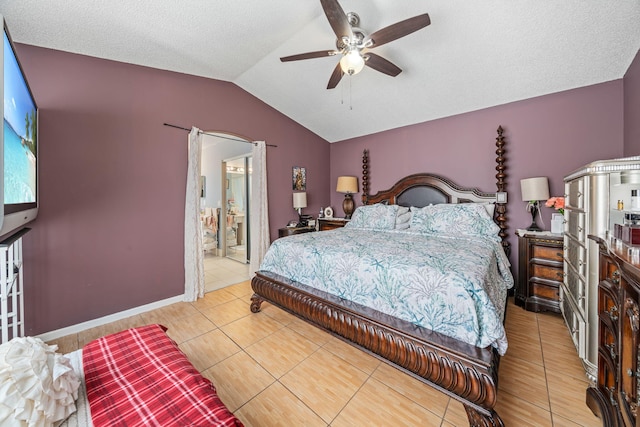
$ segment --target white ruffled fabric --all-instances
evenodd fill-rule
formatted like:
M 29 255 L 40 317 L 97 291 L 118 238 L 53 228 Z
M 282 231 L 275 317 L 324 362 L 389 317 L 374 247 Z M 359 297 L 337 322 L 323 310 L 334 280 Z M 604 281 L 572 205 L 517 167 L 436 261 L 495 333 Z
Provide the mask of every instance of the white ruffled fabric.
M 76 410 L 75 402 L 80 381 L 71 367 L 68 359 L 56 352 L 58 346 L 49 346 L 37 337 L 15 338 L 0 346 L 0 412 L 0 426 L 9 426 L 48 427 L 59 421 L 63 420 Z

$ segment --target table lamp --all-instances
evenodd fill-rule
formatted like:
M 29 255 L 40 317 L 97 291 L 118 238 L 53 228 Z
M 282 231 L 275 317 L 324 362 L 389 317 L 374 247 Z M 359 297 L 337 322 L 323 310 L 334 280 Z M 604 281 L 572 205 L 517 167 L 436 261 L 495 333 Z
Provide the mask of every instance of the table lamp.
M 299 217 L 298 225 L 302 227 L 302 209 L 307 207 L 307 197 L 306 192 L 297 192 L 293 194 L 293 208 L 297 210 Z
M 336 191 L 341 193 L 345 193 L 345 197 L 343 201 L 343 210 L 345 214 L 345 218 L 350 219 L 352 214 L 354 210 L 354 203 L 353 199 L 352 194 L 358 192 L 358 186 L 357 177 L 353 176 L 339 176 L 337 183 Z
M 522 200 L 527 202 L 527 210 L 531 212 L 532 218 L 532 224 L 525 230 L 532 231 L 543 231 L 536 223 L 536 218 L 539 210 L 538 203 L 541 200 L 547 200 L 549 197 L 549 186 L 547 177 L 535 177 L 520 180 L 521 186 Z

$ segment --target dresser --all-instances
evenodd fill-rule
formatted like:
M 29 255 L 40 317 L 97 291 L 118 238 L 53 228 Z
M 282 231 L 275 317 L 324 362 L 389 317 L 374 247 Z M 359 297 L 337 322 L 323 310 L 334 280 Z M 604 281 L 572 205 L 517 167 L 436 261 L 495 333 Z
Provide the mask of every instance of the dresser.
M 517 286 L 515 292 L 515 303 L 530 311 L 545 311 L 560 312 L 560 290 L 563 280 L 563 236 L 549 233 L 520 232 L 518 245 L 519 255 L 519 273 Z
M 342 227 L 349 221 L 349 219 L 341 218 L 318 218 L 318 231 L 324 231 Z
M 565 278 L 560 289 L 560 309 L 582 362 L 589 380 L 595 383 L 597 376 L 598 344 L 598 285 L 600 278 L 599 249 L 595 241 L 588 239 L 588 235 L 605 236 L 616 224 L 622 222 L 622 213 L 618 209 L 618 199 L 625 205 L 630 206 L 632 189 L 640 188 L 640 157 L 598 161 L 588 164 L 564 177 L 565 199 L 564 256 L 564 268 Z
M 601 418 L 604 426 L 629 427 L 638 425 L 636 421 L 640 394 L 638 389 L 640 385 L 639 377 L 640 313 L 640 247 L 635 247 L 631 254 L 628 247 L 619 241 L 602 239 L 590 236 L 599 246 L 599 264 L 600 270 L 597 301 L 598 327 L 597 347 L 598 351 L 597 368 L 598 372 L 596 384 L 587 390 L 587 404 L 595 414 Z

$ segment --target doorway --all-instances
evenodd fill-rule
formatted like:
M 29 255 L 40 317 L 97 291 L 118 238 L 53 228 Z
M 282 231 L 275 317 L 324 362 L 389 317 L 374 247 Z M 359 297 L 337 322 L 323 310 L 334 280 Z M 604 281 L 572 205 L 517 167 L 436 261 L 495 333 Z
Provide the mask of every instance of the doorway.
M 204 227 L 204 247 L 205 291 L 209 292 L 250 279 L 249 264 L 226 256 L 226 247 L 224 243 L 226 239 L 227 196 L 223 192 L 223 187 L 226 194 L 226 161 L 241 160 L 251 155 L 253 145 L 241 141 L 246 139 L 232 134 L 207 131 L 202 137 L 202 145 L 201 168 L 202 173 L 201 200 L 201 207 L 204 217 L 208 218 L 207 214 L 212 215 L 208 224 L 215 224 L 215 227 Z M 243 230 L 243 238 L 247 247 L 245 259 L 250 259 L 249 230 Z M 249 206 L 247 202 L 245 211 L 249 212 Z M 236 140 L 229 140 L 224 137 L 232 138 Z
M 251 198 L 251 166 L 252 158 L 249 154 L 238 158 L 228 159 L 223 162 L 222 169 L 224 187 L 222 191 L 226 205 L 226 221 L 224 245 L 224 253 L 226 257 L 245 263 L 250 263 L 250 240 L 251 236 L 250 229 L 250 212 L 249 205 Z

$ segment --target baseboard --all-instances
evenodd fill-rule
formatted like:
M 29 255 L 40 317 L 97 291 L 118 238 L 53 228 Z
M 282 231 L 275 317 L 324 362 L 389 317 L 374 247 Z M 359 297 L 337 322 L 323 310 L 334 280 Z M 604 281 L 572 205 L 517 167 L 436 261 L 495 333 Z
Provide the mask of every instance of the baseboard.
M 184 300 L 184 294 L 147 304 L 123 311 L 74 325 L 38 335 L 37 337 L 46 342 L 60 338 L 71 334 L 78 333 L 91 328 L 104 325 L 116 321 L 124 319 L 128 317 L 146 312 L 182 301 Z

